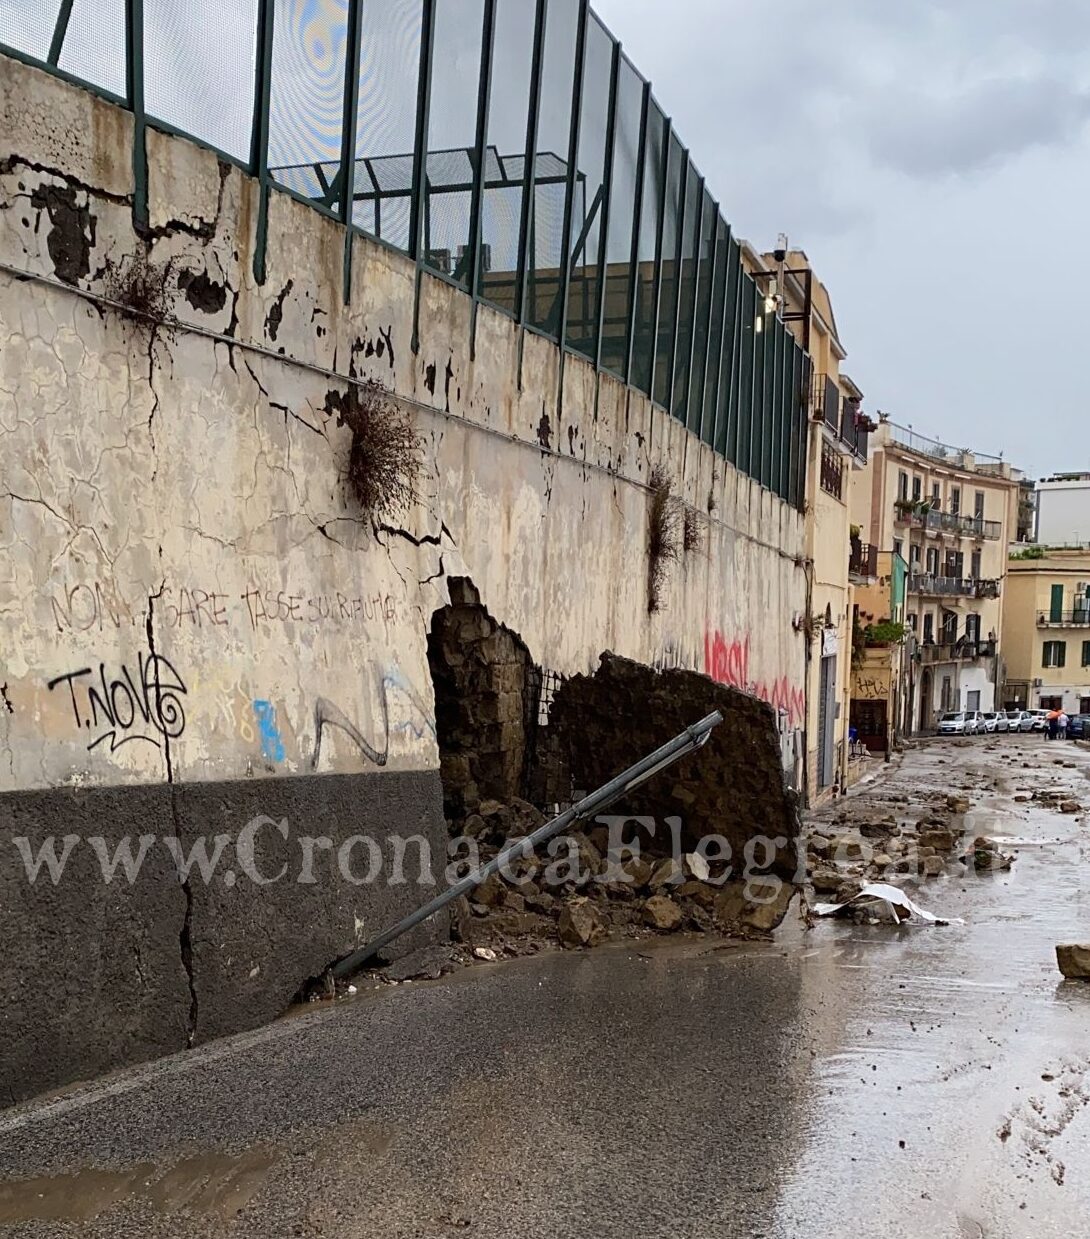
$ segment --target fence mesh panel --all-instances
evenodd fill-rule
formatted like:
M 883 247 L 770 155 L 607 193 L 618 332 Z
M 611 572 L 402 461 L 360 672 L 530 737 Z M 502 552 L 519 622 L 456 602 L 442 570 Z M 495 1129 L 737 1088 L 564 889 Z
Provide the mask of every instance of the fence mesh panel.
M 43 61 L 47 59 L 54 30 L 61 7 L 61 0 L 0 0 L 0 41 L 25 54 Z
M 256 65 L 257 0 L 241 0 L 220 6 L 213 21 L 204 0 L 144 0 L 145 26 L 145 103 L 147 114 L 210 144 L 241 161 L 249 161 Z

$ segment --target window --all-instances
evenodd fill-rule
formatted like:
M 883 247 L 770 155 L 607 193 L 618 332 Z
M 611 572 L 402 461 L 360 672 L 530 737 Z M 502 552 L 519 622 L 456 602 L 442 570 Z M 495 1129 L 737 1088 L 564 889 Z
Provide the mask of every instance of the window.
M 924 615 L 923 638 L 925 644 L 933 644 L 934 640 L 934 614 L 929 612 Z
M 1080 706 L 1079 710 L 1080 714 L 1090 714 L 1090 697 L 1080 697 Z
M 982 560 L 982 555 L 981 551 L 977 550 L 972 553 L 971 560 L 971 571 L 970 575 L 973 580 L 980 580 L 981 576 Z
M 928 547 L 926 554 L 926 570 L 928 574 L 933 576 L 938 575 L 939 555 L 938 549 L 933 547 Z
M 973 643 L 979 643 L 980 639 L 981 623 L 981 618 L 979 614 L 972 613 L 966 617 L 965 632 L 966 639 Z
M 1061 623 L 1063 618 L 1063 610 L 1064 590 L 1063 583 L 1051 585 L 1050 598 L 1050 614 L 1049 618 L 1051 623 Z
M 1090 641 L 1083 641 L 1082 646 L 1082 654 L 1081 665 L 1084 667 L 1090 666 Z
M 919 502 L 922 498 L 922 479 L 918 476 L 914 476 L 912 482 L 912 496 L 913 500 Z
M 932 484 L 931 499 L 932 509 L 937 510 L 941 508 L 941 487 L 940 483 L 936 482 Z
M 918 622 L 918 617 L 916 613 L 909 613 L 907 616 L 907 622 L 908 626 L 913 632 L 917 632 Z
M 904 501 L 908 501 L 908 476 L 906 472 L 901 471 L 898 476 L 898 495 L 900 500 Z
M 958 616 L 956 612 L 946 611 L 942 617 L 942 643 L 951 645 L 956 643 L 958 639 Z
M 943 677 L 941 696 L 941 708 L 944 712 L 949 711 L 953 703 L 953 694 L 952 679 L 948 676 Z
M 974 497 L 974 515 L 977 520 L 982 520 L 984 516 L 985 500 L 985 492 L 976 491 Z
M 1066 663 L 1066 641 L 1046 641 L 1043 648 L 1043 668 L 1063 668 Z
M 910 563 L 917 566 L 921 558 L 921 547 L 915 543 L 910 543 Z
M 956 515 L 960 513 L 961 492 L 959 487 L 952 487 L 950 495 L 950 513 Z
M 895 539 L 893 543 L 893 550 L 895 555 L 902 555 L 903 542 L 899 539 Z

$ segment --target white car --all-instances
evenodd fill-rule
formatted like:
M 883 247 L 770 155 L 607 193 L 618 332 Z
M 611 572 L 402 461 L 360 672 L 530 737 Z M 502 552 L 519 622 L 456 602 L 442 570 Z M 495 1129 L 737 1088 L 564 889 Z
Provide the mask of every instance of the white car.
M 986 711 L 981 713 L 979 717 L 983 725 L 983 732 L 986 734 L 995 734 L 999 729 L 999 723 L 1001 717 L 1003 720 L 1003 730 L 1006 730 L 1006 717 L 992 711 Z
M 1047 722 L 1050 711 L 1045 709 L 1034 709 L 1029 711 L 1032 720 L 1031 727 L 1032 731 L 1042 731 L 1047 729 Z
M 976 727 L 976 712 L 959 711 L 944 713 L 939 720 L 938 731 L 940 735 L 970 735 L 975 733 Z

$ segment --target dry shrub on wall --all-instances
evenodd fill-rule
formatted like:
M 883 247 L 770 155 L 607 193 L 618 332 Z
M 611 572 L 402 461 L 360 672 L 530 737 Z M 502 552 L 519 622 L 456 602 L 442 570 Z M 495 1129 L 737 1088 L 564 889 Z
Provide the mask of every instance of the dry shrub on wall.
M 649 512 L 649 552 L 648 611 L 653 614 L 661 609 L 662 593 L 670 563 L 678 560 L 682 546 L 683 530 L 682 508 L 672 492 L 672 484 L 665 467 L 659 463 L 652 470 L 649 481 L 651 500 Z
M 397 406 L 386 391 L 375 383 L 350 386 L 341 406 L 340 420 L 352 433 L 346 476 L 347 485 L 365 515 L 373 518 L 382 515 L 392 516 L 409 511 L 417 500 L 417 483 L 421 468 L 422 440 L 413 427 L 408 414 Z
M 684 512 L 683 525 L 683 545 L 686 552 L 692 552 L 700 549 L 703 535 L 700 518 L 696 510 L 691 508 L 686 508 Z
M 161 266 L 152 263 L 146 250 L 142 249 L 115 262 L 108 259 L 103 275 L 104 295 L 119 307 L 120 312 L 127 314 L 154 333 L 166 324 L 171 315 L 172 303 L 168 285 L 172 275 L 173 259 Z

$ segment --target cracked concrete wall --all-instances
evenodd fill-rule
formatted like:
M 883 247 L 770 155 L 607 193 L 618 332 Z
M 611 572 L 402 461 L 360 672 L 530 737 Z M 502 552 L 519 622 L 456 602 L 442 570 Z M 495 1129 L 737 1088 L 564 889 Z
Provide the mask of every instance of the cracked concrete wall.
M 186 791 L 236 833 L 257 812 L 303 827 L 307 804 L 322 804 L 319 833 L 341 841 L 360 828 L 386 837 L 421 833 L 439 848 L 445 835 L 427 642 L 431 615 L 449 601 L 448 580 L 471 578 L 491 616 L 523 638 L 537 664 L 566 676 L 592 672 L 605 649 L 649 665 L 696 669 L 777 705 L 789 766 L 803 719 L 804 646 L 791 621 L 806 609 L 801 515 L 731 468 L 642 396 L 580 361 L 483 306 L 432 276 L 422 278 L 418 351 L 413 350 L 415 268 L 403 255 L 355 235 L 351 302 L 342 300 L 344 230 L 309 206 L 274 190 L 269 201 L 267 280 L 253 279 L 258 185 L 192 142 L 148 131 L 150 225 L 138 234 L 132 214 L 132 117 L 88 92 L 9 59 L 0 59 L 0 558 L 0 826 L 34 843 L 104 817 L 111 841 L 148 812 L 147 831 L 196 837 L 200 822 L 177 818 Z M 287 886 L 187 889 L 154 889 L 129 906 L 115 884 L 100 916 L 70 919 L 66 952 L 10 959 L 0 981 L 74 993 L 82 972 L 108 978 L 137 957 L 151 982 L 119 997 L 108 982 L 88 993 L 92 1015 L 110 1004 L 144 1031 L 111 1050 L 110 1020 L 50 1074 L 22 1076 L 18 1088 L 41 1087 L 267 1019 L 298 983 L 420 900 L 411 884 L 390 896 L 339 889 L 332 878 L 301 903 Z M 351 436 L 339 417 L 350 378 L 381 384 L 410 416 L 424 446 L 419 500 L 406 519 L 364 518 L 343 483 Z M 649 476 L 659 461 L 700 519 L 701 543 L 671 567 L 657 614 L 647 609 Z M 27 933 L 22 908 L 52 908 L 0 892 L 0 925 L 9 941 Z M 0 884 L 24 881 L 9 849 Z M 64 1041 L 68 1025 L 38 1029 Z M 79 910 L 79 882 L 63 906 Z
M 268 280 L 259 287 L 251 276 L 257 186 L 195 144 L 149 131 L 150 233 L 136 237 L 131 219 L 130 117 L 108 103 L 20 64 L 5 62 L 0 109 L 9 154 L 0 163 L 0 321 L 1 547 L 13 571 L 0 585 L 6 710 L 0 712 L 0 788 L 228 778 L 367 768 L 374 763 L 348 729 L 320 725 L 322 702 L 351 724 L 391 769 L 435 769 L 437 760 L 425 639 L 430 613 L 447 601 L 447 576 L 471 576 L 491 613 L 523 636 L 538 662 L 566 675 L 591 670 L 605 648 L 648 663 L 695 667 L 775 701 L 794 727 L 803 680 L 803 648 L 790 619 L 805 609 L 799 514 L 744 478 L 636 393 L 569 356 L 558 401 L 559 351 L 546 339 L 519 333 L 505 316 L 481 307 L 471 348 L 471 302 L 440 279 L 423 279 L 419 354 L 411 352 L 414 267 L 400 255 L 356 236 L 351 305 L 341 303 L 343 230 L 302 203 L 274 191 L 269 212 Z M 403 526 L 361 520 L 341 482 L 349 438 L 335 411 L 345 384 L 332 374 L 376 380 L 405 402 L 426 445 L 425 484 L 418 508 Z M 646 614 L 647 480 L 656 460 L 666 459 L 678 492 L 702 514 L 706 537 L 671 574 L 660 614 Z M 74 294 L 78 288 L 123 301 L 136 288 L 139 302 L 170 321 L 150 323 Z M 61 285 L 21 280 L 11 268 Z

